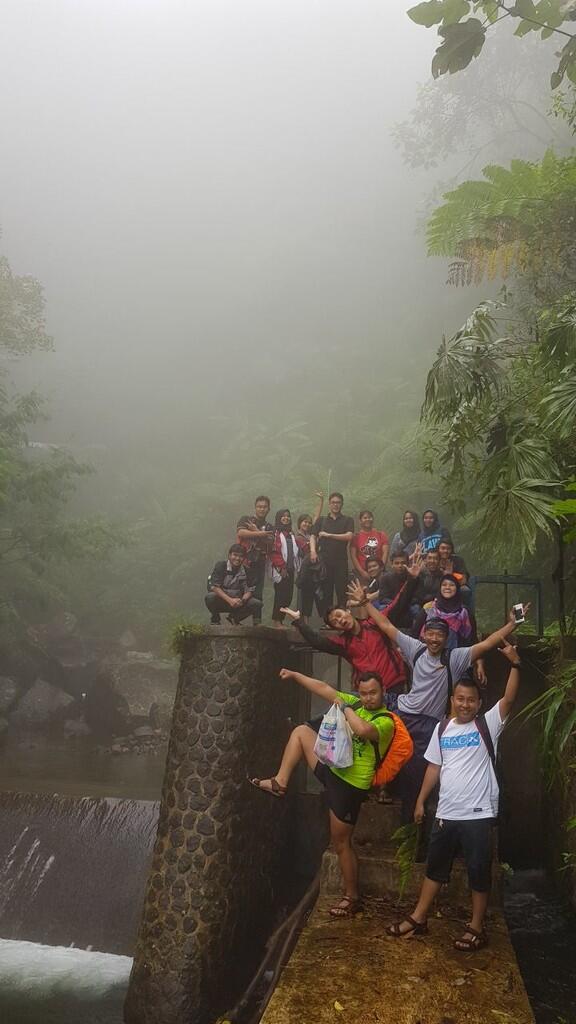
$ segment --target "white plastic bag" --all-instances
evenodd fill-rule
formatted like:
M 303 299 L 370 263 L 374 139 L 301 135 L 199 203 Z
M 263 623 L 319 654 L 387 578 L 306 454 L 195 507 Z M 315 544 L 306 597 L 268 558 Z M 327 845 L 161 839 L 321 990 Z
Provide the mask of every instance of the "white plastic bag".
M 352 732 L 346 720 L 343 712 L 337 704 L 333 704 L 323 717 L 318 733 L 314 748 L 314 752 L 320 762 L 332 767 L 344 768 L 352 766 L 353 761 L 353 749 Z

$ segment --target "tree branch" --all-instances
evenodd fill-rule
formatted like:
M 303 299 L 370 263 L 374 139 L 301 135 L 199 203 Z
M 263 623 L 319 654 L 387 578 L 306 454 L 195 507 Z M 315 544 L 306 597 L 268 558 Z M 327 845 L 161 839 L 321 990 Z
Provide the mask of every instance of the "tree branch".
M 552 28 L 546 24 L 529 17 L 520 16 L 522 21 L 525 21 L 538 27 L 563 36 L 569 39 L 574 39 L 575 35 L 558 28 Z M 498 7 L 514 17 L 519 17 L 519 15 L 514 14 L 512 10 L 505 6 L 502 0 L 496 0 Z

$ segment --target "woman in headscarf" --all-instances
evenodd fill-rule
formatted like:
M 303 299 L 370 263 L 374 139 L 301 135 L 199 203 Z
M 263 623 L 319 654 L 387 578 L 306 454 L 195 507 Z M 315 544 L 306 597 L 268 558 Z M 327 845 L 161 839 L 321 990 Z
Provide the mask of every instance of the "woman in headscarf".
M 418 515 L 411 510 L 404 511 L 402 528 L 393 537 L 390 549 L 390 560 L 393 560 L 395 554 L 403 553 L 410 557 L 413 553 L 418 543 L 420 532 L 420 524 Z
M 438 515 L 433 509 L 426 509 L 423 514 L 422 519 L 422 528 L 418 539 L 422 547 L 422 551 L 425 556 L 427 551 L 437 548 L 440 543 L 443 539 L 451 539 L 448 530 L 440 524 Z
M 427 619 L 442 619 L 448 627 L 449 632 L 445 650 L 450 651 L 458 647 L 469 646 L 473 640 L 473 628 L 468 611 L 463 605 L 460 590 L 460 583 L 454 575 L 448 574 L 443 577 L 440 586 L 440 593 L 427 610 Z M 421 637 L 427 625 L 423 625 Z
M 292 524 L 291 513 L 289 509 L 282 509 L 276 513 L 274 538 L 270 558 L 270 573 L 274 584 L 275 594 L 274 605 L 272 615 L 273 624 L 277 627 L 282 627 L 284 616 L 279 609 L 289 606 L 292 600 L 295 578 L 300 566 L 300 549 L 296 538 L 292 530 Z

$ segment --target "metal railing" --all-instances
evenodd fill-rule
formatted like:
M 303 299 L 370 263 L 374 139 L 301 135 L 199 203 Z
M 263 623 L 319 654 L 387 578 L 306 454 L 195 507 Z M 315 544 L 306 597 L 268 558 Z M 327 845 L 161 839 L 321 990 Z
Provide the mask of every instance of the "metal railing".
M 542 636 L 544 632 L 544 623 L 542 593 L 542 581 L 537 578 L 531 578 L 505 573 L 501 575 L 479 575 L 470 577 L 470 585 L 475 595 L 478 585 L 484 584 L 499 585 L 503 587 L 503 602 L 504 618 L 506 619 L 510 610 L 509 595 L 509 586 L 515 586 L 528 587 L 535 590 L 535 608 L 536 630 L 538 636 Z

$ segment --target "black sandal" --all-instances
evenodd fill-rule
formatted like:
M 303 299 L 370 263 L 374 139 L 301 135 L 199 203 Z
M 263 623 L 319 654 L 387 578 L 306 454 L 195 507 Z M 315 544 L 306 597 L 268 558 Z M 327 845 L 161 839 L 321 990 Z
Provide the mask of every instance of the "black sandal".
M 484 930 L 480 932 L 468 925 L 465 930 L 464 936 L 460 939 L 454 940 L 454 948 L 459 951 L 466 952 L 475 952 L 483 948 L 488 942 L 487 934 Z M 466 938 L 465 935 L 470 935 L 472 938 Z
M 263 787 L 261 783 L 266 780 L 261 780 L 257 778 L 248 778 L 247 781 L 256 788 L 274 797 L 281 798 L 285 796 L 287 791 L 286 787 L 281 786 L 277 781 L 275 777 L 270 778 L 271 787 L 270 789 Z
M 343 918 L 352 917 L 361 912 L 363 908 L 361 898 L 354 898 L 344 895 L 341 900 L 341 903 L 346 903 L 346 906 L 339 905 L 332 907 L 329 911 L 329 915 L 336 918 Z
M 427 922 L 418 922 L 408 914 L 403 920 L 390 925 L 386 930 L 387 935 L 397 938 L 413 937 L 419 935 L 424 935 L 428 933 L 428 929 Z M 409 922 L 410 928 L 401 932 L 401 926 L 404 922 Z

